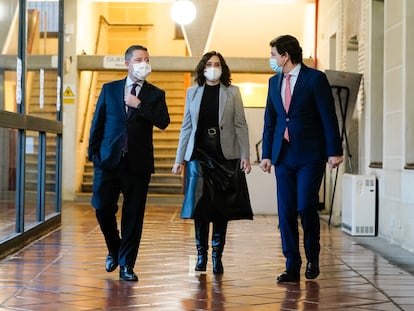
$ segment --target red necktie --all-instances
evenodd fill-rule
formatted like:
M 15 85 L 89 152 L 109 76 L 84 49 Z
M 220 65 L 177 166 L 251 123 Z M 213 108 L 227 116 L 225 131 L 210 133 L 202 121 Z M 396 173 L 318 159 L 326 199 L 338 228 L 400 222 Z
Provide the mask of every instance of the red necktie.
M 284 107 L 287 114 L 288 111 L 290 106 L 292 94 L 291 93 L 290 79 L 291 75 L 289 74 L 286 75 L 285 87 L 284 102 Z M 288 128 L 286 127 L 284 134 L 284 137 L 288 142 L 289 140 Z

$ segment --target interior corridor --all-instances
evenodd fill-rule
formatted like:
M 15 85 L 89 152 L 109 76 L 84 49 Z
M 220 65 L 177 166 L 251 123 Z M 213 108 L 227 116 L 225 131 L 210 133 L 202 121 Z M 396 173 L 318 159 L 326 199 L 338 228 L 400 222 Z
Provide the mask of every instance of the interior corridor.
M 94 211 L 89 204 L 66 203 L 63 208 L 62 227 L 0 262 L 0 310 L 78 311 L 89 310 L 169 310 L 173 311 L 188 310 L 273 310 L 414 310 L 414 275 L 392 264 L 377 253 L 360 245 L 358 240 L 344 233 L 339 228 L 329 228 L 326 222 L 322 221 L 321 241 L 321 274 L 316 280 L 307 281 L 302 273 L 300 284 L 277 285 L 275 276 L 284 270 L 284 259 L 282 255 L 276 216 L 256 216 L 253 221 L 234 221 L 229 224 L 228 236 L 223 257 L 224 273 L 221 277 L 212 274 L 210 259 L 206 275 L 194 274 L 195 252 L 192 220 L 183 220 L 179 218 L 180 206 L 164 207 L 152 205 L 147 207 L 142 243 L 135 268 L 140 282 L 118 281 L 118 269 L 111 273 L 105 272 L 104 261 L 107 253 L 103 238 L 94 217 Z

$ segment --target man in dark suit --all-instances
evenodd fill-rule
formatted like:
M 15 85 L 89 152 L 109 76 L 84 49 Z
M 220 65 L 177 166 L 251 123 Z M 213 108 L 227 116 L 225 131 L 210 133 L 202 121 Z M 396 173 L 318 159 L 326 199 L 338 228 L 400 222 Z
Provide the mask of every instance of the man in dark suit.
M 314 279 L 319 275 L 320 231 L 320 222 L 318 213 L 319 191 L 327 160 L 331 168 L 337 167 L 343 160 L 341 141 L 331 88 L 325 74 L 318 70 L 307 67 L 302 61 L 302 50 L 297 39 L 289 35 L 285 35 L 274 39 L 270 42 L 271 52 L 271 65 L 279 74 L 270 77 L 265 114 L 262 148 L 263 152 L 260 166 L 263 171 L 270 173 L 271 165 L 275 165 L 275 172 L 277 183 L 277 194 L 279 223 L 282 242 L 282 250 L 286 260 L 286 270 L 276 278 L 278 283 L 289 282 L 298 282 L 300 278 L 301 258 L 299 248 L 298 216 L 300 216 L 304 238 L 303 242 L 307 261 L 305 275 L 306 279 Z
M 151 71 L 147 48 L 139 45 L 133 45 L 125 51 L 125 64 L 128 69 L 128 76 L 124 79 L 111 82 L 104 84 L 97 102 L 90 132 L 88 159 L 94 163 L 94 173 L 92 205 L 96 210 L 96 217 L 105 239 L 109 254 L 106 259 L 105 267 L 108 272 L 114 271 L 120 264 L 120 280 L 131 281 L 139 281 L 133 270 L 137 256 L 142 232 L 146 200 L 151 175 L 154 171 L 153 138 L 153 126 L 164 130 L 170 122 L 164 91 L 147 82 L 146 78 Z M 116 217 L 120 193 L 123 194 L 121 229 L 120 237 Z

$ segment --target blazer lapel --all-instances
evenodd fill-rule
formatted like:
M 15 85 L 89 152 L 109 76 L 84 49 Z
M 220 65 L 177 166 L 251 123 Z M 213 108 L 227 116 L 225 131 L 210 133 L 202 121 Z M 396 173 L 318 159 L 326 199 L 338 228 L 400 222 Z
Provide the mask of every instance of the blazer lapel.
M 277 93 L 274 91 L 272 92 L 272 97 L 274 109 L 279 113 L 281 111 L 285 112 L 284 105 L 283 107 L 283 102 L 281 92 L 282 83 L 283 79 L 283 74 L 277 74 L 277 75 L 271 78 L 271 88 L 278 91 L 277 95 L 273 95 L 273 94 Z
M 228 94 L 228 88 L 221 84 L 220 86 L 219 97 L 219 114 L 218 118 L 219 124 L 221 123 L 224 111 L 225 106 L 227 102 Z
M 290 110 L 295 107 L 296 103 L 296 98 L 298 98 L 302 92 L 303 88 L 305 87 L 305 83 L 307 80 L 306 75 L 307 77 L 308 72 L 307 67 L 305 67 L 302 63 L 302 66 L 298 76 L 297 79 L 292 95 L 291 102 L 289 109 Z
M 198 124 L 199 114 L 201 103 L 202 97 L 204 90 L 204 86 L 199 86 L 195 88 L 194 93 L 191 98 L 191 101 L 194 105 L 194 116 L 193 114 L 194 120 L 194 124 L 196 125 Z
M 125 101 L 125 90 L 126 78 L 124 79 L 119 81 L 119 83 L 117 83 L 116 88 L 114 91 L 114 94 L 119 94 L 119 100 L 116 100 L 116 104 L 118 105 L 120 110 L 122 110 L 125 117 L 126 119 L 127 117 L 127 115 Z

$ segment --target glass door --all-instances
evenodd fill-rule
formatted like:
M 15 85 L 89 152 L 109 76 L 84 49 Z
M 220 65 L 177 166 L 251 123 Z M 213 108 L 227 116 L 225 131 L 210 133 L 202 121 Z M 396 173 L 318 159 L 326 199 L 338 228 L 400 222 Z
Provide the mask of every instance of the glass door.
M 13 251 L 53 229 L 60 224 L 61 202 L 61 176 L 62 130 L 61 89 L 63 42 L 63 0 L 50 1 L 0 0 L 3 15 L 0 21 L 0 142 L 2 146 L 0 150 L 0 259 Z

